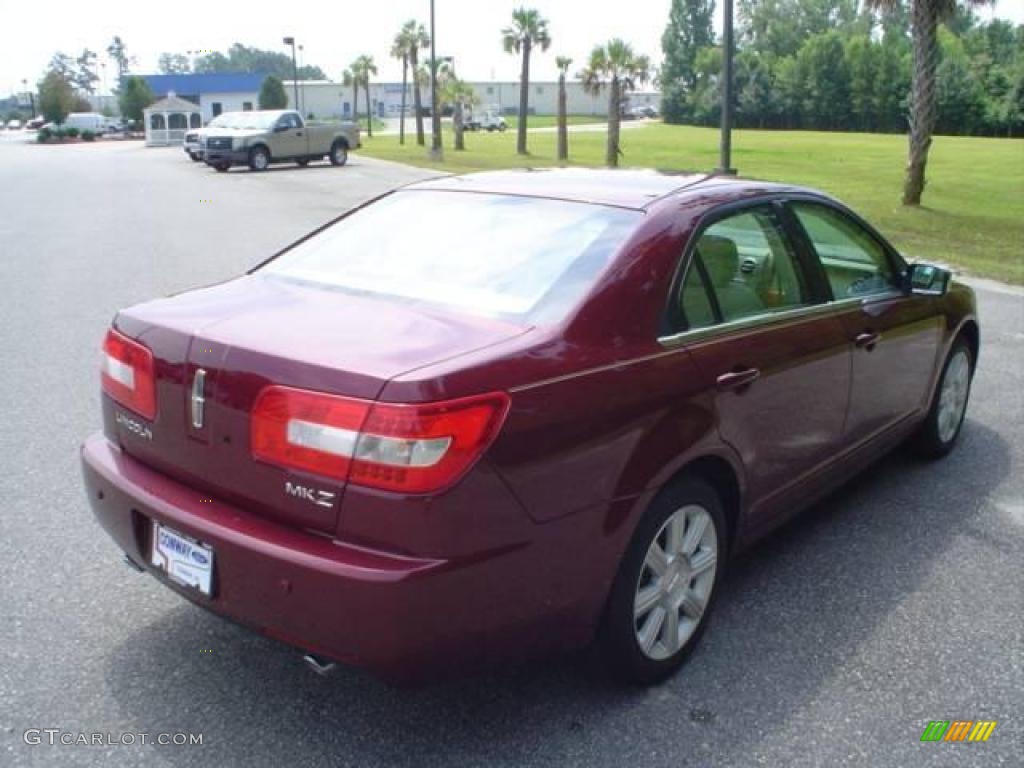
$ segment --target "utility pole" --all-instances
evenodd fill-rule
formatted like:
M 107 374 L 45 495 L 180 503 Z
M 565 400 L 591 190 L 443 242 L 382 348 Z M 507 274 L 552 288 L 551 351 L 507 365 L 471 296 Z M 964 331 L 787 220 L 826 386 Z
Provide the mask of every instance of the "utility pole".
M 294 101 L 293 110 L 301 111 L 299 103 L 298 86 L 296 53 L 295 40 L 293 36 L 283 38 L 284 45 L 290 45 L 292 50 L 293 70 L 293 85 Z
M 435 19 L 435 0 L 430 0 L 430 34 L 431 56 L 431 106 L 432 128 L 432 146 L 430 156 L 432 160 L 439 162 L 443 160 L 443 153 L 441 137 L 441 122 L 439 110 L 438 97 Z
M 734 53 L 733 0 L 724 0 L 723 13 L 723 55 L 721 101 L 721 116 L 720 161 L 717 173 L 727 175 L 736 175 L 736 169 L 731 166 L 731 134 L 733 118 L 734 90 L 734 77 L 733 73 Z

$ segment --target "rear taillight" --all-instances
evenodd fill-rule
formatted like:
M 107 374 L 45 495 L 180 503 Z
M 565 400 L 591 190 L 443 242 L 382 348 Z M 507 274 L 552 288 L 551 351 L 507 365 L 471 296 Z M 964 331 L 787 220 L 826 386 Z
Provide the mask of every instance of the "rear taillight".
M 144 346 L 111 329 L 104 340 L 101 376 L 103 390 L 117 402 L 148 420 L 153 420 L 156 414 L 156 402 L 153 354 Z
M 509 402 L 506 394 L 497 393 L 426 404 L 402 404 L 380 403 L 270 385 L 259 394 L 252 414 L 251 433 L 254 458 L 288 468 L 299 469 L 364 486 L 407 493 L 425 493 L 441 490 L 458 480 L 482 454 L 495 437 L 505 417 Z

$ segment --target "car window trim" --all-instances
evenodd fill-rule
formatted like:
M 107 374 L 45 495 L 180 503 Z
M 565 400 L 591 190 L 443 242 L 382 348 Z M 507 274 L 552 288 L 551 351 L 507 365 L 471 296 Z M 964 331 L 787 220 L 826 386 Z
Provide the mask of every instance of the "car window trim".
M 659 341 L 686 333 L 705 330 L 744 321 L 748 318 L 726 323 L 720 311 L 714 291 L 709 288 L 710 284 L 705 270 L 701 273 L 708 298 L 715 312 L 717 322 L 714 326 L 698 329 L 683 328 L 685 319 L 680 302 L 676 300 L 694 262 L 697 242 L 706 230 L 717 222 L 752 208 L 771 208 L 779 220 L 782 235 L 786 238 L 795 258 L 795 268 L 802 273 L 804 287 L 809 291 L 808 303 L 792 309 L 800 310 L 826 303 L 829 297 L 819 292 L 816 276 L 807 263 L 799 245 L 793 238 L 787 219 L 779 210 L 779 203 L 788 196 L 781 193 L 770 193 L 714 206 L 701 214 L 694 226 L 677 264 L 662 316 Z M 774 317 L 790 310 L 780 310 L 776 312 L 763 313 L 750 317 L 755 318 Z
M 824 287 L 828 292 L 829 300 L 833 302 L 846 300 L 836 298 L 832 290 L 821 256 L 816 249 L 810 236 L 793 207 L 793 203 L 806 203 L 823 207 L 831 210 L 860 228 L 880 247 L 895 278 L 901 278 L 906 274 L 907 262 L 897 250 L 875 228 L 849 208 L 832 199 L 797 193 L 791 193 L 782 197 L 778 202 L 786 210 L 796 236 L 812 256 L 816 271 L 820 272 Z M 876 296 L 885 297 L 893 293 L 903 293 L 898 285 L 893 285 L 891 291 L 880 292 L 861 297 L 847 297 L 857 300 L 869 299 Z
M 768 328 L 790 322 L 812 318 L 817 316 L 834 314 L 836 310 L 835 302 L 808 304 L 770 312 L 766 312 L 695 329 L 686 329 L 670 334 L 659 336 L 658 343 L 665 347 L 674 347 L 734 333 L 743 330 Z

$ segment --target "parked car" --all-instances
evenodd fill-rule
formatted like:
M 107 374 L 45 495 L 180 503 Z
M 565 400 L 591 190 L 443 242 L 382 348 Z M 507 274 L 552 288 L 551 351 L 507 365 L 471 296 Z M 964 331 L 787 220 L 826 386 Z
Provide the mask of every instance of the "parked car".
M 22 124 L 20 120 L 16 119 L 12 119 L 7 122 L 6 126 L 7 130 L 18 130 L 22 128 Z
M 206 133 L 204 161 L 219 171 L 226 171 L 233 165 L 248 165 L 251 170 L 259 171 L 266 170 L 271 163 L 293 161 L 302 166 L 327 156 L 332 164 L 338 166 L 346 164 L 349 151 L 361 145 L 359 128 L 355 123 L 321 124 L 307 123 L 296 110 L 234 112 L 237 119 L 228 125 Z
M 71 113 L 65 119 L 61 127 L 65 129 L 74 128 L 80 132 L 88 130 L 98 135 L 102 135 L 106 132 L 108 123 L 108 118 L 99 113 L 79 112 L 81 113 Z
M 38 130 L 43 126 L 45 122 L 45 118 L 39 117 L 35 117 L 28 121 L 25 125 L 25 129 L 30 130 Z
M 303 649 L 319 671 L 339 660 L 400 680 L 584 644 L 596 637 L 610 668 L 627 680 L 651 684 L 681 665 L 705 631 L 729 558 L 905 440 L 931 458 L 947 454 L 957 442 L 980 349 L 974 293 L 940 267 L 908 262 L 870 225 L 836 200 L 804 188 L 723 177 L 664 175 L 634 171 L 552 170 L 440 178 L 414 184 L 343 215 L 237 279 L 119 311 L 102 347 L 103 430 L 82 445 L 85 486 L 96 516 L 131 564 L 198 605 Z
M 497 131 L 504 132 L 508 126 L 504 117 L 497 110 L 487 110 L 477 114 L 472 114 L 466 122 L 464 127 L 469 131 L 486 130 L 489 132 Z
M 205 138 L 211 130 L 222 128 L 231 128 L 236 121 L 243 119 L 246 113 L 242 112 L 226 112 L 215 117 L 203 128 L 190 129 L 185 135 L 183 145 L 185 153 L 195 162 L 200 162 L 204 159 L 205 149 Z

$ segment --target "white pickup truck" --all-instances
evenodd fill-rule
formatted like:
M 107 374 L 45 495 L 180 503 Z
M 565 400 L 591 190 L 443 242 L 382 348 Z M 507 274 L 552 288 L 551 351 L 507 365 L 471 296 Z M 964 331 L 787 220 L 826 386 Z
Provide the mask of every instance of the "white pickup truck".
M 201 139 L 203 160 L 218 171 L 226 171 L 234 165 L 246 165 L 254 171 L 265 171 L 271 163 L 292 161 L 302 166 L 326 156 L 334 166 L 342 166 L 347 162 L 348 152 L 361 146 L 359 127 L 352 122 L 324 124 L 306 123 L 297 111 L 290 110 L 234 112 L 231 120 L 225 125 L 207 129 Z

